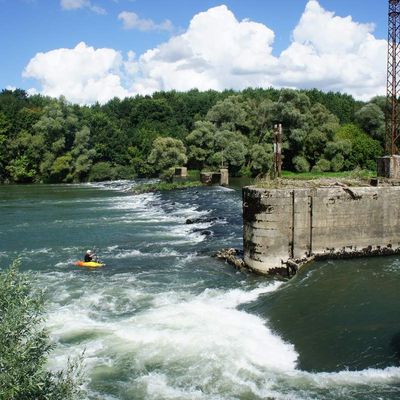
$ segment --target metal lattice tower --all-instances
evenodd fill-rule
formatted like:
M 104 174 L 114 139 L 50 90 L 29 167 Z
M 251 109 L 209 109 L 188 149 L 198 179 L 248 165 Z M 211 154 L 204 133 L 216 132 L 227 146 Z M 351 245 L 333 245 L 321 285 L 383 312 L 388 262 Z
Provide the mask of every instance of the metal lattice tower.
M 388 57 L 387 80 L 387 105 L 386 128 L 386 150 L 387 154 L 392 155 L 396 154 L 398 151 L 400 135 L 400 118 L 399 114 L 400 108 L 398 102 L 400 95 L 400 0 L 389 0 L 388 27 Z

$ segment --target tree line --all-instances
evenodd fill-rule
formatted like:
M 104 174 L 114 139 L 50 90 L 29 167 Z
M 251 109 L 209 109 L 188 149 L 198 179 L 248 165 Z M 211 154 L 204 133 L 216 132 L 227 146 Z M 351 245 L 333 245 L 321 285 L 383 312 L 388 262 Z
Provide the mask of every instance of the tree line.
M 273 163 L 273 126 L 278 123 L 283 124 L 283 168 L 292 171 L 342 171 L 356 168 L 375 169 L 375 159 L 383 154 L 385 127 L 385 97 L 376 97 L 366 103 L 345 94 L 312 90 L 268 89 L 227 90 L 222 92 L 192 90 L 184 93 L 173 91 L 155 93 L 151 96 L 138 96 L 122 99 L 115 98 L 103 105 L 81 106 L 69 103 L 62 97 L 57 99 L 39 95 L 28 96 L 24 90 L 2 90 L 0 94 L 0 183 L 78 182 L 156 176 L 172 167 L 186 165 L 190 168 L 213 170 L 225 165 L 233 176 L 267 174 Z

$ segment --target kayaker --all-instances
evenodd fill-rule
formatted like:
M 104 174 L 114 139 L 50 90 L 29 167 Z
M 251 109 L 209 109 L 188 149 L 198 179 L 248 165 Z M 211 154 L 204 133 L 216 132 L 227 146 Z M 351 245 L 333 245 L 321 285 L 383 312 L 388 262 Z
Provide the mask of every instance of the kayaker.
M 95 257 L 91 250 L 87 250 L 85 255 L 84 257 L 84 261 L 87 262 L 95 261 Z

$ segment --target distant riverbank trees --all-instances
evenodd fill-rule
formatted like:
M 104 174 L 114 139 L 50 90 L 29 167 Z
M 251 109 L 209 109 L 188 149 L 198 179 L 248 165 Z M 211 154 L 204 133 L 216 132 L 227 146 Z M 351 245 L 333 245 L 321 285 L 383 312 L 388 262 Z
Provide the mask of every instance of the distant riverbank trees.
M 3 90 L 0 94 L 0 182 L 23 183 L 49 182 L 77 182 L 155 176 L 170 167 L 186 164 L 190 168 L 213 170 L 226 165 L 234 176 L 267 174 L 273 163 L 273 125 L 282 122 L 284 135 L 283 152 L 283 168 L 292 171 L 339 171 L 360 168 L 374 168 L 375 158 L 383 154 L 385 99 L 379 96 L 368 103 L 357 101 L 349 95 L 313 90 L 248 89 L 238 92 L 229 90 L 221 92 L 192 90 L 184 93 L 173 91 L 155 93 L 151 96 L 137 96 L 121 100 L 116 97 L 103 105 L 81 106 L 69 103 L 63 98 L 56 99 L 38 95 L 28 96 L 24 90 Z

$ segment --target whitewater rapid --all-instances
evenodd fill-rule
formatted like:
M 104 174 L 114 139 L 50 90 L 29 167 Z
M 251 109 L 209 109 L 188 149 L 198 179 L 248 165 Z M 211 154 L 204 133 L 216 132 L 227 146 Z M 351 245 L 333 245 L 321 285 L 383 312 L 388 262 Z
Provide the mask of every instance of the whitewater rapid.
M 302 371 L 299 367 L 299 353 L 293 344 L 283 339 L 264 315 L 249 311 L 247 306 L 257 301 L 268 301 L 269 297 L 287 290 L 288 282 L 254 277 L 237 272 L 210 257 L 215 249 L 241 243 L 240 196 L 227 190 L 215 188 L 205 192 L 193 190 L 170 197 L 152 193 L 132 196 L 128 191 L 134 183 L 125 181 L 91 185 L 76 185 L 77 195 L 73 198 L 43 199 L 37 207 L 47 206 L 49 218 L 39 228 L 51 230 L 48 239 L 23 241 L 10 250 L 0 249 L 0 260 L 10 261 L 17 255 L 34 271 L 37 284 L 44 289 L 47 297 L 47 326 L 56 345 L 49 367 L 56 369 L 64 367 L 69 357 L 84 353 L 85 388 L 89 399 L 180 399 L 184 400 L 277 399 L 297 400 L 320 399 L 394 399 L 399 395 L 400 367 L 363 369 L 359 371 L 319 372 Z M 89 271 L 70 267 L 76 259 L 89 244 L 89 240 L 95 242 L 106 266 L 103 270 Z M 31 222 L 20 222 L 9 228 L 8 235 L 32 234 Z M 194 224 L 186 224 L 187 219 L 215 217 L 217 212 L 218 219 Z M 211 236 L 202 234 L 202 230 L 211 230 Z M 60 215 L 59 210 L 65 208 L 69 210 Z M 90 196 L 81 196 L 90 189 Z M 61 230 L 60 237 L 52 238 Z

